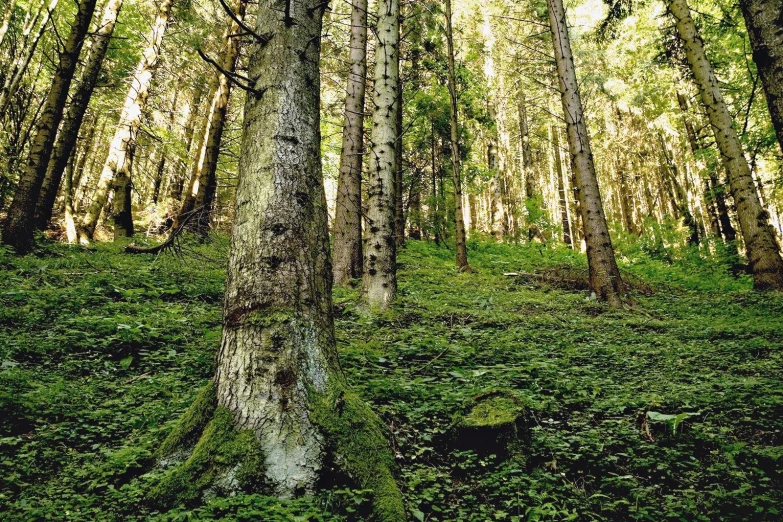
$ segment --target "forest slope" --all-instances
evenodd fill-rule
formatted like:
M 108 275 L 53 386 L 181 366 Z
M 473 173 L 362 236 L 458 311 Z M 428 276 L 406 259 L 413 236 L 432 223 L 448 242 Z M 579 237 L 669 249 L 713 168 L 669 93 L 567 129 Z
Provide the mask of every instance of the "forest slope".
M 651 259 L 639 249 L 625 249 L 620 269 L 653 287 L 653 295 L 637 295 L 637 309 L 616 311 L 575 291 L 560 290 L 536 280 L 504 276 L 503 272 L 529 272 L 567 263 L 583 270 L 584 258 L 568 249 L 469 242 L 473 274 L 456 274 L 451 250 L 411 240 L 400 254 L 399 299 L 384 316 L 370 317 L 356 309 L 357 290 L 335 289 L 337 333 L 343 368 L 349 381 L 388 423 L 400 467 L 400 482 L 413 520 L 545 520 L 549 519 L 742 520 L 779 520 L 783 509 L 783 296 L 753 292 L 747 275 L 734 280 L 723 267 L 692 258 L 670 264 Z M 144 508 L 145 496 L 159 476 L 152 466 L 154 450 L 214 371 L 214 355 L 219 346 L 226 240 L 217 236 L 209 245 L 189 247 L 185 257 L 127 256 L 118 245 L 97 245 L 94 251 L 50 245 L 36 255 L 19 258 L 0 252 L 0 520 L 121 520 L 154 519 L 337 520 L 363 519 L 368 505 L 366 492 L 332 488 L 315 498 L 286 502 L 258 495 L 219 498 L 162 514 Z M 489 439 L 475 448 L 453 427 L 477 395 L 500 390 L 525 406 L 518 441 L 505 448 Z

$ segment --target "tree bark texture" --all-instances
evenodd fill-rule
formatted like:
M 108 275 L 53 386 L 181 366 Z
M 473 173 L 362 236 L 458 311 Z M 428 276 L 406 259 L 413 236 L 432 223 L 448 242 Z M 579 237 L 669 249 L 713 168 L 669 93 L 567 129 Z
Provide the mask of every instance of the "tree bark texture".
M 115 176 L 123 169 L 127 170 L 128 154 L 135 141 L 152 83 L 153 75 L 158 64 L 163 37 L 170 20 L 174 0 L 161 0 L 155 22 L 146 40 L 148 44 L 137 67 L 124 103 L 119 122 L 111 142 L 108 155 L 89 206 L 78 227 L 80 241 L 84 243 L 91 241 L 102 210 L 106 203 Z
M 84 40 L 87 34 L 97 0 L 81 0 L 68 38 L 59 54 L 59 61 L 48 93 L 36 125 L 36 132 L 32 142 L 26 167 L 19 182 L 14 198 L 9 208 L 2 241 L 10 245 L 20 254 L 26 253 L 32 246 L 34 226 L 33 220 L 36 203 L 40 194 L 58 128 L 68 96 L 68 91 L 74 75 Z
M 446 0 L 446 27 L 448 71 L 448 83 L 450 99 L 450 129 L 452 164 L 452 177 L 454 188 L 455 220 L 455 242 L 456 266 L 459 271 L 471 271 L 468 261 L 462 197 L 461 163 L 459 139 L 457 94 L 456 89 L 455 54 L 452 21 L 452 5 L 451 0 Z
M 745 244 L 750 269 L 753 275 L 755 288 L 783 290 L 783 261 L 766 211 L 762 205 L 746 159 L 729 113 L 704 50 L 702 40 L 698 33 L 685 0 L 667 0 L 666 4 L 676 23 L 677 30 L 682 42 L 696 83 L 709 118 L 722 159 L 728 175 L 729 184 L 737 210 L 737 217 Z
M 350 66 L 345 103 L 345 124 L 343 130 L 342 145 L 334 221 L 334 245 L 333 266 L 334 284 L 345 285 L 352 279 L 362 277 L 362 223 L 361 190 L 363 154 L 365 95 L 367 64 L 367 0 L 352 0 L 350 48 Z
M 83 67 L 78 87 L 74 93 L 58 134 L 53 153 L 50 158 L 40 195 L 37 202 L 35 213 L 35 228 L 43 231 L 50 220 L 63 172 L 74 147 L 91 97 L 97 83 L 102 64 L 124 0 L 108 0 L 100 24 L 92 37 L 92 45 L 87 59 Z
M 398 98 L 399 52 L 399 0 L 379 0 L 378 5 L 377 40 L 376 51 L 373 127 L 371 137 L 372 147 L 370 165 L 368 196 L 367 234 L 362 285 L 362 297 L 371 310 L 383 311 L 393 302 L 397 290 L 396 271 L 396 245 L 394 215 L 395 196 L 394 191 L 394 181 L 397 160 L 395 151 L 397 138 L 396 125 Z
M 783 151 L 783 0 L 740 0 L 739 4 L 743 14 L 748 32 L 753 53 L 753 59 L 757 66 L 759 75 L 766 95 L 767 104 L 782 153 Z
M 548 0 L 548 12 L 560 87 L 562 104 L 566 122 L 569 146 L 579 202 L 586 245 L 589 270 L 590 287 L 599 299 L 605 300 L 615 307 L 621 305 L 627 290 L 620 276 L 608 229 L 598 185 L 592 153 L 581 101 L 562 0 Z

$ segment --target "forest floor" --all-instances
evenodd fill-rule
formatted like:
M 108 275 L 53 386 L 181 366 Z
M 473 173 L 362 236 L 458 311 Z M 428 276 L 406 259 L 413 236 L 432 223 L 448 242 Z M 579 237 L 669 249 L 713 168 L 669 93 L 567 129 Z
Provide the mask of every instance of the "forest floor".
M 509 277 L 504 272 L 532 272 L 567 264 L 584 271 L 584 257 L 561 247 L 505 245 L 471 241 L 469 253 L 475 274 L 456 274 L 452 250 L 411 240 L 401 252 L 399 298 L 392 311 L 374 318 L 356 309 L 357 290 L 335 289 L 336 327 L 342 366 L 351 384 L 388 423 L 399 464 L 399 479 L 412 520 L 780 520 L 783 515 L 783 295 L 752 292 L 749 277 L 732 278 L 726 267 L 690 253 L 670 263 L 652 259 L 639 248 L 625 248 L 619 264 L 643 290 L 633 310 L 613 310 L 575 289 L 562 289 L 541 277 Z M 0 520 L 362 520 L 368 510 L 368 492 L 333 486 L 316 497 L 284 502 L 257 494 L 219 498 L 157 514 L 145 508 L 145 496 L 159 476 L 152 466 L 153 452 L 213 372 L 220 334 L 226 238 L 216 237 L 209 245 L 189 247 L 185 256 L 128 256 L 116 244 L 97 245 L 93 251 L 51 244 L 22 259 L 0 249 Z M 513 432 L 473 439 L 455 427 L 477 397 L 494 392 L 523 407 Z

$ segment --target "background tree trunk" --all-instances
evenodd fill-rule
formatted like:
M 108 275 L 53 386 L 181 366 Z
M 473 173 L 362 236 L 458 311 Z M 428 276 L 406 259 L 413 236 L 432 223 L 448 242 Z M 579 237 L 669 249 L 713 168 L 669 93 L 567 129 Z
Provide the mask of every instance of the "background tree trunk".
M 352 0 L 350 48 L 350 66 L 345 103 L 345 124 L 343 130 L 341 155 L 334 223 L 334 247 L 333 266 L 334 282 L 338 285 L 345 285 L 352 279 L 362 277 L 362 231 L 361 184 L 363 156 L 365 94 L 367 63 L 367 0 Z
M 162 0 L 159 6 L 157 17 L 147 38 L 148 45 L 137 67 L 125 100 L 119 123 L 110 145 L 108 155 L 89 206 L 78 227 L 80 241 L 85 243 L 91 241 L 102 210 L 107 201 L 112 183 L 116 173 L 125 168 L 125 164 L 128 160 L 129 149 L 133 147 L 149 93 L 154 73 L 157 66 L 164 34 L 169 23 L 173 0 Z
M 729 180 L 729 184 L 737 209 L 737 215 L 745 245 L 750 269 L 753 275 L 755 288 L 783 290 L 783 264 L 773 230 L 769 224 L 767 212 L 762 206 L 746 159 L 733 124 L 732 118 L 724 102 L 711 66 L 705 54 L 702 41 L 691 17 L 689 8 L 685 0 L 667 0 L 667 6 L 674 19 L 704 105 L 706 109 Z
M 399 0 L 379 0 L 378 9 L 374 102 L 371 162 L 368 193 L 367 237 L 362 285 L 362 297 L 371 310 L 385 310 L 395 298 L 397 286 L 396 277 L 396 248 L 394 214 L 394 178 L 397 166 L 395 149 L 397 140 L 396 125 L 398 98 L 397 94 L 399 69 L 398 51 L 399 23 Z
M 92 43 L 89 54 L 82 71 L 78 87 L 73 95 L 66 115 L 62 123 L 52 155 L 49 162 L 39 198 L 36 205 L 35 216 L 35 227 L 39 230 L 44 230 L 51 218 L 54 204 L 61 181 L 62 173 L 75 146 L 87 107 L 98 80 L 101 67 L 124 0 L 108 0 L 100 24 L 92 36 Z

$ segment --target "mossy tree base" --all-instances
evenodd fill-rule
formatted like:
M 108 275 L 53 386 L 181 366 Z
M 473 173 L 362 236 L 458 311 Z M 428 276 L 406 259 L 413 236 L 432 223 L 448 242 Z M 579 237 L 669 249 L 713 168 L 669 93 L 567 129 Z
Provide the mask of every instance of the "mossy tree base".
M 158 452 L 158 465 L 169 470 L 150 494 L 150 503 L 161 508 L 179 505 L 191 505 L 217 495 L 228 496 L 243 492 L 269 493 L 271 489 L 264 479 L 264 456 L 255 433 L 250 430 L 236 430 L 231 413 L 228 409 L 217 405 L 214 383 L 210 383 L 199 394 L 194 402 L 162 444 Z M 332 461 L 357 485 L 373 492 L 373 519 L 379 522 L 395 522 L 407 520 L 402 497 L 392 472 L 395 462 L 386 440 L 385 425 L 359 397 L 338 385 L 328 394 L 311 394 L 311 414 L 313 423 L 321 430 Z

